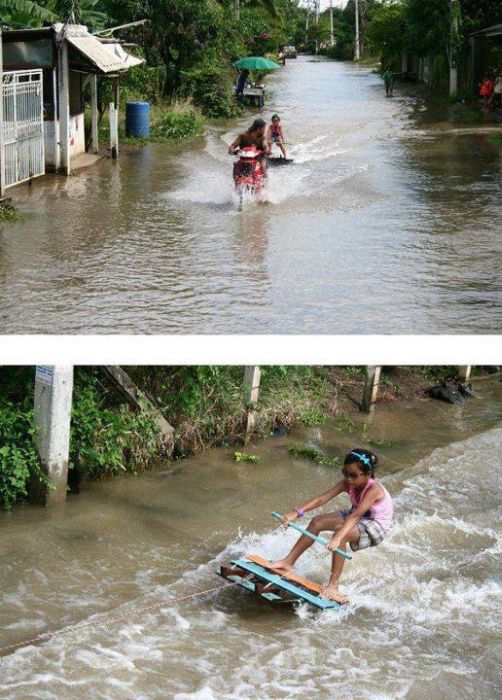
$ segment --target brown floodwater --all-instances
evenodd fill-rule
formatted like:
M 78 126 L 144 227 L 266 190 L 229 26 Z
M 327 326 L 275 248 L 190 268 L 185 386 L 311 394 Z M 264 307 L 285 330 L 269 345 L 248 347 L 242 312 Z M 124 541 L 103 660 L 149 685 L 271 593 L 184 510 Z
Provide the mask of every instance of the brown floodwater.
M 493 380 L 476 385 L 477 396 L 461 409 L 433 401 L 413 401 L 380 407 L 370 422 L 361 417 L 352 426 L 335 421 L 258 443 L 250 448 L 262 457 L 258 464 L 235 463 L 231 449 L 217 449 L 136 477 L 93 483 L 85 493 L 70 497 L 65 507 L 51 511 L 33 507 L 19 507 L 0 515 L 1 590 L 0 696 L 14 700 L 67 698 L 212 700 L 259 697 L 264 700 L 313 697 L 328 700 L 334 697 L 377 700 L 435 698 L 492 700 L 500 691 L 501 613 L 501 515 L 502 383 Z M 341 456 L 349 447 L 373 445 L 381 459 L 380 477 L 395 499 L 396 515 L 392 532 L 380 547 L 358 553 L 346 565 L 342 584 L 352 603 L 339 611 L 318 612 L 302 607 L 259 605 L 251 594 L 232 588 L 203 592 L 225 583 L 214 574 L 217 563 L 252 551 L 278 558 L 296 538 L 277 529 L 269 511 L 287 509 L 331 486 L 340 472 L 289 455 L 290 444 L 311 445 Z M 329 575 L 329 559 L 320 548 L 298 562 L 300 572 L 322 583 Z M 63 634 L 30 643 L 38 634 L 57 631 Z M 17 651 L 4 647 L 19 643 Z M 71 632 L 74 624 L 87 626 Z M 339 496 L 338 508 L 347 505 Z
M 181 146 L 151 145 L 135 153 L 123 153 L 117 164 L 107 160 L 67 180 L 51 176 L 11 191 L 17 205 L 27 216 L 25 221 L 0 227 L 0 332 L 15 333 L 495 333 L 501 330 L 500 277 L 500 221 L 501 147 L 486 139 L 498 127 L 450 124 L 422 98 L 397 89 L 395 98 L 385 98 L 382 80 L 368 69 L 350 64 L 301 57 L 267 78 L 268 96 L 264 117 L 280 112 L 294 165 L 270 170 L 268 205 L 237 212 L 232 192 L 231 159 L 226 152 L 227 143 L 252 120 L 250 114 L 228 125 L 208 128 L 204 136 Z

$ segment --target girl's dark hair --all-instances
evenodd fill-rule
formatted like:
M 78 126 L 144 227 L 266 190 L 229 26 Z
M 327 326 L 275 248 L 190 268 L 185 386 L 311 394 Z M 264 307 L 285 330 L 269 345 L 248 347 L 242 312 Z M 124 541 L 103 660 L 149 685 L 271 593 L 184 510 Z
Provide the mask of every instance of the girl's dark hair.
M 251 132 L 255 131 L 261 128 L 266 127 L 266 123 L 263 119 L 259 118 L 258 118 L 253 121 L 248 131 Z
M 278 114 L 273 114 L 271 118 L 271 120 L 278 119 L 280 122 L 280 118 Z
M 373 475 L 378 463 L 378 457 L 373 453 L 367 450 L 360 448 L 356 448 L 347 453 L 344 460 L 344 465 L 352 464 L 357 462 L 363 473 Z

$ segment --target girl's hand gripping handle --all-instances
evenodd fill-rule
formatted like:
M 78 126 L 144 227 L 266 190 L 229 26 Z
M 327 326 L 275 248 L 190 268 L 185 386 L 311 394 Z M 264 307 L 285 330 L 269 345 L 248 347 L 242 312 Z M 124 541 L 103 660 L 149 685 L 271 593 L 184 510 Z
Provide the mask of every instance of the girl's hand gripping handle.
M 327 547 L 329 543 L 324 539 L 310 532 L 294 522 L 288 521 L 287 525 L 297 530 L 306 536 L 318 542 L 325 547 Z M 338 548 L 334 551 L 347 559 L 352 559 L 352 555 L 348 552 Z M 283 521 L 283 516 L 276 512 L 272 512 L 272 516 L 277 519 Z

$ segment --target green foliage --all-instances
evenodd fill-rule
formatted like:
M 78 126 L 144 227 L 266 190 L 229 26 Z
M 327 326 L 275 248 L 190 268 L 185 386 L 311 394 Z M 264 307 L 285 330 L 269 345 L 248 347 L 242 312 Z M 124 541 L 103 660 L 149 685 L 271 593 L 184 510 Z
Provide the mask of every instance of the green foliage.
M 5 204 L 0 204 L 0 223 L 4 221 L 18 221 L 23 219 L 24 215 L 17 211 L 15 207 L 7 203 L 3 203 Z
M 196 114 L 192 109 L 187 111 L 170 111 L 163 114 L 161 122 L 152 129 L 152 139 L 166 141 L 179 141 L 189 136 L 197 134 L 201 129 L 201 123 Z
M 300 413 L 299 419 L 304 425 L 311 426 L 321 425 L 326 419 L 326 414 L 314 407 L 309 407 Z
M 55 22 L 58 18 L 56 14 L 50 9 L 45 6 L 48 3 L 40 2 L 31 2 L 31 0 L 0 0 L 0 13 L 1 23 L 7 27 L 18 28 L 27 26 L 32 27 L 42 26 L 43 22 Z
M 448 65 L 450 53 L 452 49 L 458 63 L 461 82 L 466 79 L 469 47 L 469 33 L 497 23 L 502 15 L 502 0 L 401 0 L 397 2 L 385 1 L 376 5 L 369 19 L 367 38 L 380 53 L 383 66 L 393 68 L 399 72 L 401 50 L 406 50 L 417 57 L 428 58 L 431 62 L 431 72 L 429 83 L 433 88 L 445 90 L 448 83 Z M 482 54 L 494 46 L 489 41 L 479 42 L 477 49 L 477 62 L 484 61 L 486 67 L 490 66 L 491 58 Z M 495 49 L 492 62 L 494 66 L 498 64 L 497 53 Z
M 151 66 L 145 63 L 133 67 L 125 73 L 120 82 L 121 95 L 123 101 L 142 100 L 152 103 L 158 102 L 161 98 L 163 90 L 165 78 L 165 66 Z M 135 48 L 134 54 L 142 58 L 144 57 L 143 52 Z
M 374 48 L 381 53 L 382 69 L 391 68 L 395 70 L 400 70 L 400 55 L 405 46 L 406 16 L 405 9 L 405 5 L 401 3 L 393 3 L 391 4 L 383 3 L 375 8 L 372 18 L 367 31 L 367 35 Z
M 155 398 L 160 409 L 165 412 L 171 424 L 175 426 L 175 455 L 182 456 L 189 454 L 195 450 L 214 445 L 222 445 L 242 438 L 245 431 L 247 412 L 246 403 L 249 389 L 244 383 L 244 367 L 222 366 L 188 367 L 162 368 L 128 368 L 127 370 L 148 393 Z M 329 368 L 270 366 L 262 369 L 256 428 L 257 434 L 269 435 L 273 426 L 280 426 L 287 429 L 302 422 L 301 415 L 309 410 L 321 412 L 325 416 L 329 414 L 332 391 Z
M 257 463 L 261 460 L 260 456 L 248 453 L 234 452 L 234 460 L 238 462 L 242 462 Z
M 296 457 L 305 458 L 309 459 L 320 465 L 331 467 L 335 466 L 340 462 L 336 456 L 329 458 L 324 452 L 313 447 L 306 446 L 302 448 L 295 445 L 291 445 L 288 450 L 290 454 Z
M 492 134 L 489 134 L 485 137 L 487 142 L 492 143 L 498 145 L 502 145 L 502 133 L 496 133 Z
M 97 373 L 89 370 L 78 369 L 76 373 L 70 444 L 70 461 L 73 466 L 84 466 L 89 477 L 103 477 L 112 476 L 128 471 L 134 473 L 146 467 L 150 459 L 157 454 L 159 446 L 159 429 L 146 411 L 136 413 L 127 405 L 107 405 L 108 397 L 101 384 Z
M 19 402 L 11 399 L 4 395 L 0 399 L 0 505 L 4 508 L 8 509 L 17 501 L 27 496 L 28 483 L 31 478 L 36 478 L 43 482 L 48 483 L 47 477 L 41 469 L 37 453 L 33 443 L 34 431 L 32 402 L 26 397 Z
M 234 116 L 239 113 L 239 108 L 233 97 L 230 77 L 222 68 L 212 64 L 204 63 L 198 67 L 181 73 L 180 94 L 191 97 L 196 105 L 200 108 L 205 115 L 211 118 L 217 118 L 221 117 L 228 118 Z

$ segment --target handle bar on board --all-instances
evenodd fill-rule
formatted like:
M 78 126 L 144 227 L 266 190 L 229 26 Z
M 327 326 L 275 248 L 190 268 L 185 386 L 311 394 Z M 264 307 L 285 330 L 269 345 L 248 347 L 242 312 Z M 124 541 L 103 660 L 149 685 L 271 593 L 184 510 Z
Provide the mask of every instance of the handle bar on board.
M 327 547 L 328 543 L 325 539 L 314 534 L 310 532 L 294 522 L 288 521 L 287 525 L 295 529 L 304 535 L 310 538 L 319 543 L 325 547 Z M 348 559 L 352 559 L 352 555 L 348 552 L 338 548 L 336 548 L 335 552 Z M 278 520 L 282 520 L 282 516 L 276 512 L 272 512 L 272 516 Z

